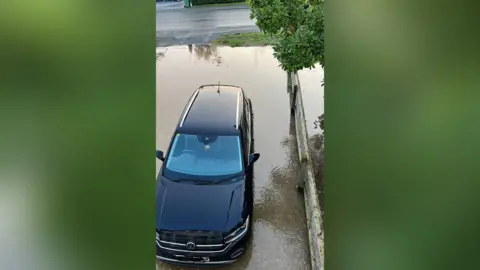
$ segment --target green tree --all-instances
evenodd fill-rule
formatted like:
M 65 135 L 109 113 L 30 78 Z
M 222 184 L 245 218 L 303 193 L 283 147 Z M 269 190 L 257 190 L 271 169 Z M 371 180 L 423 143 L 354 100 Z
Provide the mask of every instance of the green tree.
M 273 35 L 277 37 L 278 41 L 274 46 L 274 55 L 279 61 L 283 69 L 290 72 L 294 72 L 306 68 L 310 68 L 319 63 L 324 67 L 324 16 L 323 9 L 324 0 L 246 0 L 252 12 L 250 17 L 256 19 L 256 23 L 260 30 L 269 35 Z
M 297 71 L 306 68 L 312 68 L 319 62 L 324 69 L 324 0 L 246 0 L 251 10 L 250 18 L 256 18 L 256 23 L 260 30 L 266 34 L 275 36 L 279 42 L 273 45 L 275 58 L 279 61 L 282 68 L 289 73 Z M 320 179 L 317 179 L 321 194 L 323 194 L 323 160 L 324 136 L 322 133 L 321 138 L 321 151 L 317 165 Z M 324 130 L 324 115 L 322 114 L 314 124 Z

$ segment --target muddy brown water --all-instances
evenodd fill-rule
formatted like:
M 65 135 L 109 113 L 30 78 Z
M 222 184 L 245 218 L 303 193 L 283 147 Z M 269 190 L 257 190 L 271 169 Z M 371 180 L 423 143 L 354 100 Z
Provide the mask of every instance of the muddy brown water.
M 310 69 L 304 69 L 298 72 L 300 83 L 306 121 L 308 135 L 311 136 L 321 133 L 321 129 L 315 127 L 315 121 L 317 121 L 319 116 L 324 113 L 324 88 L 322 84 L 322 81 L 324 77 L 324 70 L 318 63 L 314 68 Z
M 307 232 L 303 199 L 302 194 L 296 190 L 297 161 L 296 144 L 289 111 L 289 100 L 286 90 L 286 75 L 278 66 L 278 62 L 272 57 L 273 50 L 268 47 L 239 48 L 200 46 L 157 47 L 156 76 L 156 92 L 157 100 L 156 131 L 157 149 L 166 150 L 181 113 L 193 91 L 203 84 L 221 83 L 241 86 L 252 101 L 255 116 L 254 123 L 256 151 L 262 156 L 255 166 L 255 195 L 253 236 L 245 254 L 233 265 L 216 269 L 234 270 L 247 269 L 277 270 L 286 269 L 298 270 L 310 269 Z M 168 270 L 195 269 L 179 267 L 157 261 L 157 269 Z M 161 164 L 157 159 L 157 175 Z

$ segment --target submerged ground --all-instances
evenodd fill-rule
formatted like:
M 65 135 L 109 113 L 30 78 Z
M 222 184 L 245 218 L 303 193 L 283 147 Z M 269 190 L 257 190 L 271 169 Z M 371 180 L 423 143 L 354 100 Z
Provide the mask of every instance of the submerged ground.
M 181 112 L 190 96 L 200 85 L 216 83 L 232 84 L 241 86 L 252 100 L 255 117 L 255 129 L 256 151 L 262 154 L 255 168 L 255 179 L 254 231 L 251 246 L 238 263 L 222 269 L 237 270 L 243 269 L 274 270 L 297 270 L 310 269 L 308 241 L 303 196 L 295 187 L 297 183 L 298 158 L 293 126 L 290 116 L 289 99 L 286 90 L 287 75 L 278 66 L 278 62 L 273 56 L 273 50 L 267 47 L 233 48 L 192 45 L 163 48 L 157 48 L 157 135 L 157 149 L 166 149 Z M 157 268 L 164 270 L 178 270 L 182 268 L 160 263 Z M 158 172 L 160 163 L 156 163 Z

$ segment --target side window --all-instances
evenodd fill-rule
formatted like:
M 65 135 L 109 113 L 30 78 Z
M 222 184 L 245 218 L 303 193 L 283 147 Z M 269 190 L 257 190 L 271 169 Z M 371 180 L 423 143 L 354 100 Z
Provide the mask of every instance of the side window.
M 252 125 L 250 116 L 251 114 L 250 107 L 248 102 L 244 103 L 246 104 L 246 115 L 248 124 L 248 128 L 251 129 L 251 125 Z
M 245 102 L 243 107 L 242 120 L 243 121 L 242 125 L 244 134 L 244 138 L 245 150 L 246 155 L 249 155 L 250 153 L 251 141 L 251 136 L 249 122 L 248 106 L 246 102 Z
M 244 111 L 243 116 L 244 114 L 244 123 L 245 123 L 244 125 L 247 137 L 248 139 L 250 136 L 250 128 L 249 124 L 247 111 Z
M 249 144 L 247 134 L 248 134 L 245 128 L 245 125 L 242 125 L 241 127 L 242 145 L 244 153 L 244 158 L 246 163 L 248 161 L 249 149 Z M 243 118 L 242 119 L 243 121 Z
M 243 117 L 244 125 L 246 129 L 246 134 L 247 132 L 248 139 L 250 139 L 250 124 L 251 126 L 250 119 L 250 113 L 249 106 L 245 97 L 243 100 L 244 102 L 244 104 L 243 109 L 244 107 L 243 113 Z

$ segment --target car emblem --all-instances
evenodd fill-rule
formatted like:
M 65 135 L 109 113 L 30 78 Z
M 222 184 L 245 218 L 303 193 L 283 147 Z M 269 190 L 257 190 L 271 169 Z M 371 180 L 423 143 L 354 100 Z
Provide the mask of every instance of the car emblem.
M 190 250 L 195 250 L 196 246 L 196 244 L 192 242 L 188 242 L 186 245 L 187 249 Z

